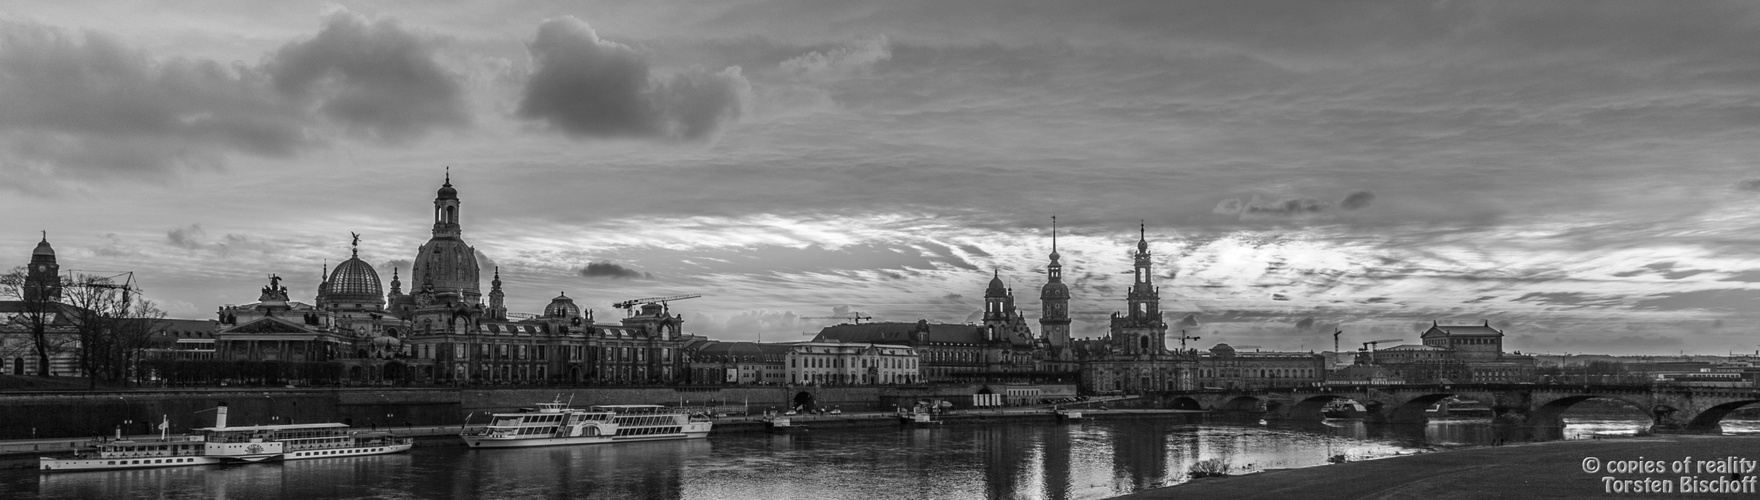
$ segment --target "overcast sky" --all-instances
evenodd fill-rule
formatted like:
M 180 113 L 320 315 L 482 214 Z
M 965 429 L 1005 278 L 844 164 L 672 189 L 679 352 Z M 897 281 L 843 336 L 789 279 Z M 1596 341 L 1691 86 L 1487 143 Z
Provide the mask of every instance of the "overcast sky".
M 0 246 L 21 266 L 44 229 L 67 270 L 133 272 L 149 296 L 179 318 L 210 318 L 218 305 L 253 302 L 268 273 L 280 274 L 298 300 L 311 301 L 323 266 L 349 258 L 349 232 L 363 233 L 361 252 L 387 282 L 429 236 L 432 200 L 448 165 L 463 202 L 464 235 L 489 266 L 500 265 L 512 311 L 536 312 L 561 291 L 610 320 L 614 300 L 695 292 L 705 297 L 673 304 L 691 332 L 732 340 L 793 341 L 837 320 L 807 318 L 864 312 L 881 321 L 975 321 L 990 274 L 998 271 L 1036 325 L 1054 214 L 1079 337 L 1104 336 L 1106 315 L 1123 307 L 1139 220 L 1146 221 L 1165 310 L 1207 348 L 1218 341 L 1274 349 L 1329 350 L 1335 326 L 1347 344 L 1415 336 L 1432 321 L 1503 327 L 1512 351 L 1722 354 L 1760 350 L 1760 168 L 1760 5 L 1750 2 L 1388 2 L 646 1 L 590 2 L 7 2 L 0 10 Z

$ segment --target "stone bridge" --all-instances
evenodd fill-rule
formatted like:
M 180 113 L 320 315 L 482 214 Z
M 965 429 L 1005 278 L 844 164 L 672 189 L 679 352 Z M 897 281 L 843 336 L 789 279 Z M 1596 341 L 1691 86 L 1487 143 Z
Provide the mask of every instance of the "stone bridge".
M 1760 388 L 1707 387 L 1676 385 L 1563 385 L 1541 384 L 1444 384 L 1422 385 L 1331 386 L 1171 392 L 1159 395 L 1172 408 L 1220 411 L 1262 412 L 1269 418 L 1318 420 L 1324 418 L 1320 410 L 1330 401 L 1340 399 L 1355 400 L 1366 408 L 1365 420 L 1401 423 L 1422 423 L 1427 421 L 1425 410 L 1444 399 L 1455 396 L 1487 404 L 1500 419 L 1515 420 L 1531 426 L 1562 426 L 1561 414 L 1575 404 L 1594 398 L 1622 401 L 1645 413 L 1653 422 L 1651 430 L 1656 432 L 1719 433 L 1721 419 L 1734 410 L 1760 401 Z

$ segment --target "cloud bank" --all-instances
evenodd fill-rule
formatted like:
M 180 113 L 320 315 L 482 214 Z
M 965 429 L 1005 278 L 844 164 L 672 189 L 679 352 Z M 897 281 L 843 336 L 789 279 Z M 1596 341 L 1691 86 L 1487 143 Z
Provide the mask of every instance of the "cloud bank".
M 545 21 L 528 47 L 536 68 L 527 81 L 517 113 L 524 118 L 541 121 L 573 137 L 636 137 L 678 139 L 703 139 L 740 117 L 751 88 L 737 65 L 713 72 L 694 69 L 663 78 L 652 76 L 646 59 L 629 46 L 604 40 L 586 23 L 572 16 Z

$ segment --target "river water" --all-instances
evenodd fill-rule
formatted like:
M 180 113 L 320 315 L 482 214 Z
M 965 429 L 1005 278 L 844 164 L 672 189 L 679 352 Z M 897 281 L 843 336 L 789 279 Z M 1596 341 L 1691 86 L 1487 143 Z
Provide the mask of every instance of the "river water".
M 782 435 L 736 434 L 686 441 L 477 451 L 459 446 L 419 446 L 406 454 L 239 465 L 47 474 L 17 469 L 0 471 L 0 498 L 230 498 L 256 500 L 334 498 L 466 499 L 471 498 L 716 499 L 1098 499 L 1186 481 L 1192 463 L 1217 458 L 1237 472 L 1324 465 L 1332 455 L 1361 460 L 1424 452 L 1454 446 L 1491 444 L 1502 432 L 1483 422 L 1437 422 L 1422 426 L 1368 425 L 1360 422 L 1294 423 L 1195 423 L 1177 419 L 1140 420 L 1095 420 L 1074 424 L 1035 422 L 919 428 L 855 428 Z M 1564 439 L 1636 434 L 1643 425 L 1635 421 L 1567 420 Z M 1760 433 L 1760 424 L 1729 422 L 1726 433 Z

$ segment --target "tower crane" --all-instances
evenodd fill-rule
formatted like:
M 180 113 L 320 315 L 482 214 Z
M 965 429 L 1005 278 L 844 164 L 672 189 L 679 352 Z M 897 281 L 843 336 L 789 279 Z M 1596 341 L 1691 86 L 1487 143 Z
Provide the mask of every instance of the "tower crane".
M 1176 338 L 1180 341 L 1182 351 L 1186 348 L 1186 344 L 1188 340 L 1195 341 L 1200 339 L 1202 337 L 1196 336 L 1189 336 L 1186 330 L 1180 330 L 1180 336 Z
M 635 311 L 635 307 L 639 304 L 664 303 L 671 301 L 683 300 L 701 297 L 701 294 L 686 294 L 660 297 L 652 297 L 633 299 L 613 303 L 612 305 L 616 308 L 629 310 L 632 315 Z
M 801 317 L 797 319 L 853 319 L 854 323 L 858 325 L 864 320 L 871 320 L 873 317 L 860 314 L 850 314 L 852 315 L 835 316 Z
M 62 286 L 121 290 L 121 314 L 127 316 L 129 308 L 132 304 L 133 293 L 137 291 L 132 282 L 134 276 L 132 271 L 119 272 L 111 271 L 90 271 L 68 270 L 67 273 L 93 273 L 85 276 L 84 281 L 69 279 Z M 101 274 L 115 273 L 108 276 L 101 276 Z M 121 283 L 117 283 L 118 278 L 121 278 Z
M 1384 342 L 1398 342 L 1405 339 L 1381 339 L 1371 341 L 1363 342 L 1364 347 L 1358 350 L 1366 350 L 1372 353 L 1377 345 Z

